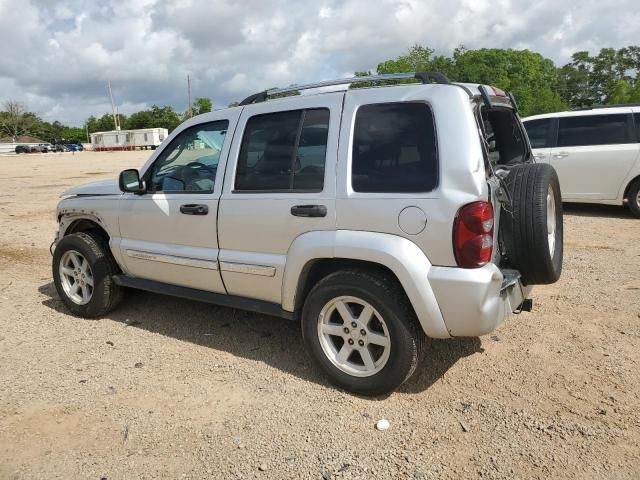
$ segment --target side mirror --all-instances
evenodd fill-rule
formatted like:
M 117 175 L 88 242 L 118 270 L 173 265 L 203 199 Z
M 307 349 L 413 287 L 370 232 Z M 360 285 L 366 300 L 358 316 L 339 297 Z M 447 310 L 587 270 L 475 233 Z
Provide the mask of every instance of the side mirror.
M 140 179 L 138 170 L 134 169 L 128 169 L 121 172 L 119 176 L 119 187 L 122 192 L 129 193 L 144 193 L 145 189 Z

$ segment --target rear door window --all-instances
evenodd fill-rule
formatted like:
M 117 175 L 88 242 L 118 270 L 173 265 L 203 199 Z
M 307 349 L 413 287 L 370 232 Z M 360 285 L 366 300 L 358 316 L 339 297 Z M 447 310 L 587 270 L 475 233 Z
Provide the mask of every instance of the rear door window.
M 619 144 L 632 143 L 628 121 L 628 116 L 625 114 L 605 114 L 601 115 L 590 115 L 567 117 L 559 118 L 558 143 L 559 147 L 601 145 Z
M 640 142 L 640 113 L 635 113 L 634 116 L 635 130 L 636 138 L 636 142 Z
M 297 110 L 258 115 L 250 118 L 245 129 L 239 156 L 235 182 L 235 191 L 306 192 L 318 192 L 323 190 L 329 120 L 329 109 L 317 109 Z
M 552 127 L 552 118 L 546 119 L 531 120 L 523 123 L 527 132 L 530 142 L 532 148 L 548 148 L 552 147 L 551 141 Z
M 429 192 L 438 186 L 438 163 L 436 133 L 432 110 L 427 104 L 406 102 L 364 105 L 358 109 L 355 121 L 352 154 L 352 187 L 355 192 L 406 193 Z

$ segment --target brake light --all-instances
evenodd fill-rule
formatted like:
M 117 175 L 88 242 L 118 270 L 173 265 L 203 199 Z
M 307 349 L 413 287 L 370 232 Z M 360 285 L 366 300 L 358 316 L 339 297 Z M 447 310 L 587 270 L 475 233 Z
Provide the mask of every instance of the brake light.
M 507 97 L 507 94 L 503 90 L 493 86 L 490 87 L 493 89 L 495 96 L 503 97 Z
M 492 256 L 493 246 L 494 217 L 492 204 L 484 201 L 478 201 L 466 205 L 459 210 L 454 222 L 453 237 L 454 254 L 458 265 L 465 268 L 475 268 L 483 266 L 490 262 Z

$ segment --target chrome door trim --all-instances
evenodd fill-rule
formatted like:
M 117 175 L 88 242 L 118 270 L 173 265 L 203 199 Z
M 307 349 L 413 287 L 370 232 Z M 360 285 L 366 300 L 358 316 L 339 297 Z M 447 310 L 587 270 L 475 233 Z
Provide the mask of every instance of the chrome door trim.
M 276 273 L 276 268 L 272 266 L 257 265 L 237 263 L 233 262 L 220 262 L 220 267 L 221 271 L 239 273 L 262 276 L 269 277 L 274 277 Z
M 126 251 L 128 256 L 133 258 L 177 265 L 213 270 L 218 270 L 218 266 L 217 261 L 170 255 L 154 253 L 136 250 L 131 250 L 127 249 Z

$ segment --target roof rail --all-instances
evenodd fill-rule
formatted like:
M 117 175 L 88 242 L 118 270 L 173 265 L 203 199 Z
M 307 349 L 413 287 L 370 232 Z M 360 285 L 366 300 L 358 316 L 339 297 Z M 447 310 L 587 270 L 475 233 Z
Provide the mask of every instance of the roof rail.
M 640 107 L 640 103 L 629 103 L 627 104 L 620 104 L 600 105 L 596 105 L 588 106 L 573 108 L 572 111 L 579 111 L 597 109 L 617 108 L 632 107 Z
M 377 81 L 408 79 L 414 79 L 419 80 L 424 84 L 430 83 L 447 84 L 451 83 L 445 75 L 439 72 L 413 72 L 407 73 L 385 74 L 353 77 L 324 81 L 301 85 L 293 85 L 289 87 L 267 90 L 251 95 L 240 102 L 239 105 L 242 106 L 265 101 L 269 96 L 278 94 L 331 86 Z

